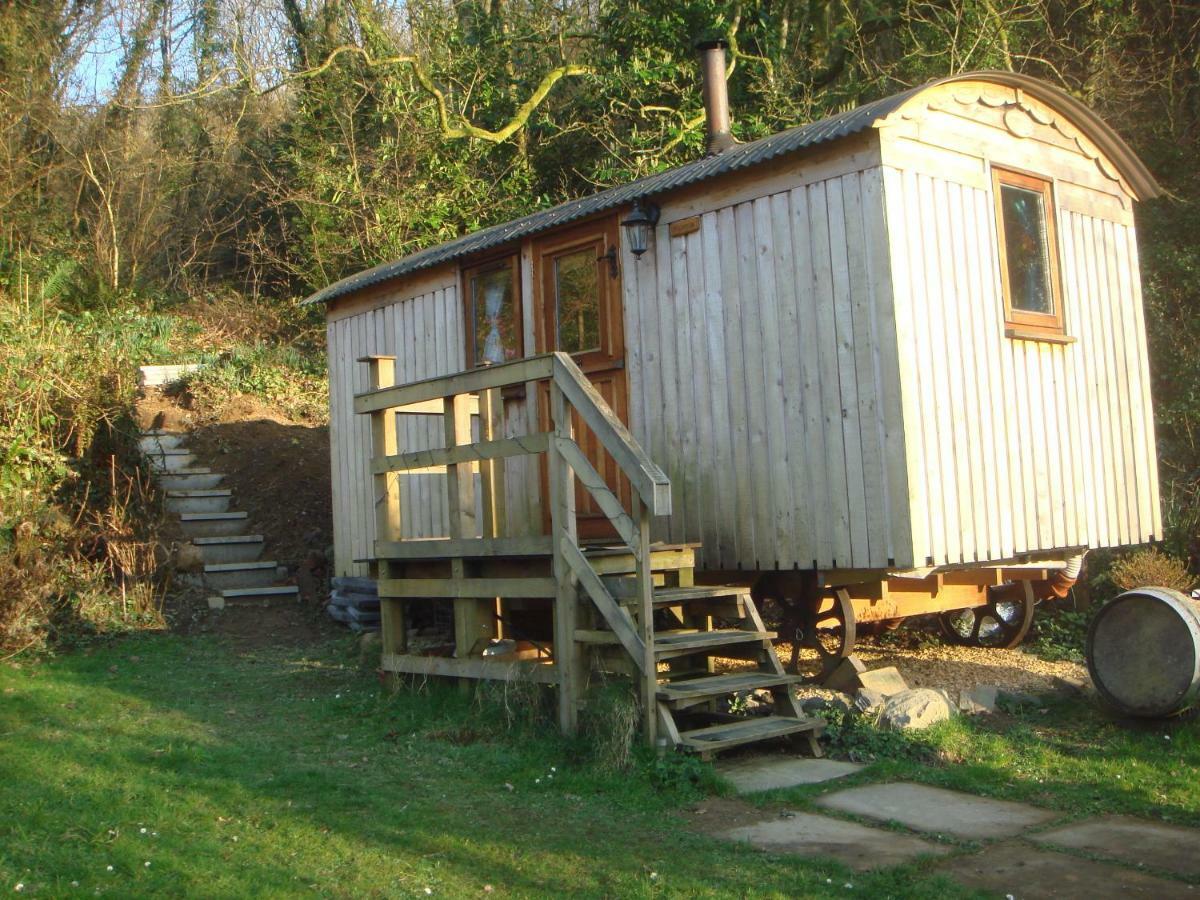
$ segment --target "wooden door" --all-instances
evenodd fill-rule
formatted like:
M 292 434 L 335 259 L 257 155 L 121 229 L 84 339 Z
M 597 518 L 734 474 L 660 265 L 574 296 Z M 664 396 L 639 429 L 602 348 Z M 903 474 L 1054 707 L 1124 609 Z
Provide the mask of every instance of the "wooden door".
M 617 416 L 628 425 L 628 393 L 625 372 L 625 342 L 620 273 L 619 226 L 615 218 L 588 224 L 540 239 L 533 245 L 535 309 L 539 353 L 560 350 L 570 354 Z M 575 438 L 587 456 L 628 509 L 632 490 L 627 479 L 621 476 L 613 459 L 602 449 L 593 434 L 575 417 Z M 615 535 L 608 521 L 585 490 L 578 487 L 576 502 L 580 537 L 605 538 Z M 539 405 L 543 427 L 549 427 L 547 386 L 542 388 Z M 549 506 L 545 505 L 547 530 Z

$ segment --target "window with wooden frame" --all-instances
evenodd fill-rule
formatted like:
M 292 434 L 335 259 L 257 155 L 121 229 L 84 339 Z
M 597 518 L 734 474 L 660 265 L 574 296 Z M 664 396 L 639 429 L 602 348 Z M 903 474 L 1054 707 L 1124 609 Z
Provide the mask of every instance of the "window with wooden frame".
M 1017 338 L 1046 339 L 1063 338 L 1064 330 L 1052 185 L 1047 179 L 993 166 L 993 184 L 997 225 L 998 247 L 1007 336 Z
M 472 367 L 506 362 L 523 356 L 523 352 L 519 265 L 518 257 L 513 254 L 465 268 L 462 273 L 468 364 Z

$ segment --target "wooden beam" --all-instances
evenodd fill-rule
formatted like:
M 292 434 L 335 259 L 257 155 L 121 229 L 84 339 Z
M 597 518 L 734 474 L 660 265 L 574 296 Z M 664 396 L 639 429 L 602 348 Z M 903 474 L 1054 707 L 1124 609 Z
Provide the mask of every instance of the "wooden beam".
M 448 578 L 381 578 L 378 584 L 379 597 L 418 598 L 453 598 L 466 600 L 482 600 L 500 597 L 513 598 L 552 598 L 556 596 L 556 584 L 553 578 L 526 577 L 506 578 L 477 578 L 452 577 Z M 479 638 L 491 636 L 481 632 L 463 652 L 468 654 Z M 479 623 L 478 630 L 482 629 L 484 623 Z M 472 625 L 472 634 L 478 626 Z
M 401 514 L 399 478 L 386 472 L 372 475 L 372 491 L 374 499 L 376 536 L 384 541 L 396 541 L 401 537 Z M 401 600 L 381 601 L 381 644 L 384 653 L 404 653 L 407 649 L 407 631 L 404 606 Z M 386 456 L 397 453 L 396 420 L 386 411 L 379 411 L 371 414 L 372 455 Z M 381 390 L 395 383 L 395 357 L 375 356 L 360 360 L 368 363 L 370 385 Z
M 560 549 L 564 546 L 577 547 L 574 474 L 559 450 L 556 441 L 551 443 L 548 454 L 548 474 L 551 510 L 551 534 L 555 549 L 553 564 L 556 592 L 553 618 L 554 640 L 554 657 L 559 676 L 558 687 L 559 724 L 563 734 L 574 735 L 578 726 L 578 706 L 584 689 L 587 672 L 586 659 L 575 640 L 577 621 L 578 593 L 573 572 Z M 556 437 L 572 439 L 571 422 L 564 396 L 557 383 L 552 380 L 549 393 L 550 417 Z
M 637 661 L 642 674 L 640 688 L 643 704 L 644 727 L 647 743 L 653 747 L 655 743 L 658 722 L 657 699 L 657 670 L 654 645 L 653 608 L 653 591 L 649 538 L 650 524 L 650 509 L 640 498 L 635 497 L 633 501 L 634 511 L 638 517 L 637 542 L 634 546 L 636 563 L 635 578 L 638 590 L 637 609 L 638 623 L 638 635 L 641 645 L 642 656 Z
M 444 415 L 445 409 L 445 403 L 444 398 L 437 398 L 432 400 L 422 401 L 392 409 L 396 414 L 409 415 Z M 471 415 L 479 415 L 479 403 L 476 397 L 468 394 L 468 404 Z
M 462 659 L 446 657 L 430 657 L 401 654 L 383 654 L 381 668 L 387 672 L 506 681 L 529 681 L 537 683 L 554 684 L 558 677 L 555 666 L 524 661 L 493 661 L 475 658 Z
M 640 670 L 644 671 L 647 655 L 647 646 L 639 635 L 627 611 L 614 600 L 576 545 L 564 540 L 559 543 L 562 556 L 606 622 Z M 651 644 L 649 651 L 652 660 L 653 648 Z
M 611 490 L 603 477 L 593 466 L 574 440 L 559 438 L 555 438 L 557 448 L 614 527 L 620 537 L 628 546 L 633 547 L 637 542 L 637 529 L 632 519 L 624 509 L 615 493 Z
M 549 557 L 553 554 L 552 539 L 548 534 L 527 537 L 505 538 L 430 539 L 399 541 L 375 541 L 375 557 L 379 559 L 404 560 L 436 560 L 456 558 L 481 558 L 533 556 Z
M 612 457 L 654 515 L 671 515 L 671 489 L 669 479 L 644 451 L 568 354 L 554 353 L 554 379 L 574 409 Z
M 546 355 L 530 357 L 446 376 L 442 376 L 355 395 L 354 408 L 355 413 L 367 413 L 389 408 L 403 407 L 422 402 L 489 389 L 549 379 L 553 376 L 554 355 Z
M 550 432 L 539 432 L 534 434 L 502 439 L 488 440 L 451 447 L 437 448 L 375 458 L 372 462 L 372 471 L 377 474 L 384 472 L 401 472 L 419 468 L 441 467 L 545 452 L 550 438 Z

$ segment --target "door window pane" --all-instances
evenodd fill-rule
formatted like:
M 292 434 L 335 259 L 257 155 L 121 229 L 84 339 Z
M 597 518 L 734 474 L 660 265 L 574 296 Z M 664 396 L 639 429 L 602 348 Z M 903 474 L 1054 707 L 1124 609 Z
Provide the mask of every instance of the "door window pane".
M 520 327 L 513 290 L 513 270 L 511 264 L 477 273 L 471 280 L 471 302 L 474 333 L 474 365 L 500 363 L 520 357 Z
M 1015 310 L 1051 315 L 1055 313 L 1050 280 L 1051 276 L 1044 196 L 1042 192 L 1010 184 L 1000 184 L 1001 219 L 1004 231 L 1007 273 L 1011 307 Z
M 556 306 L 557 336 L 556 349 L 570 353 L 576 353 L 600 349 L 600 302 L 599 267 L 594 245 L 585 249 L 557 256 L 554 260 L 554 282 Z

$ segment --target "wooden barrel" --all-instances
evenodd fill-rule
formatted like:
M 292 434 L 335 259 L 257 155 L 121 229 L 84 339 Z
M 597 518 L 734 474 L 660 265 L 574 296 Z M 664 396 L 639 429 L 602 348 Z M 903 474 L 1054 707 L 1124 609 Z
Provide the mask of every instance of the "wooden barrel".
M 1112 706 L 1125 714 L 1143 717 L 1166 717 L 1185 710 L 1200 692 L 1200 607 L 1182 593 L 1166 588 L 1148 587 L 1122 593 L 1098 612 L 1089 629 L 1086 652 L 1087 663 L 1092 680 L 1101 696 Z

